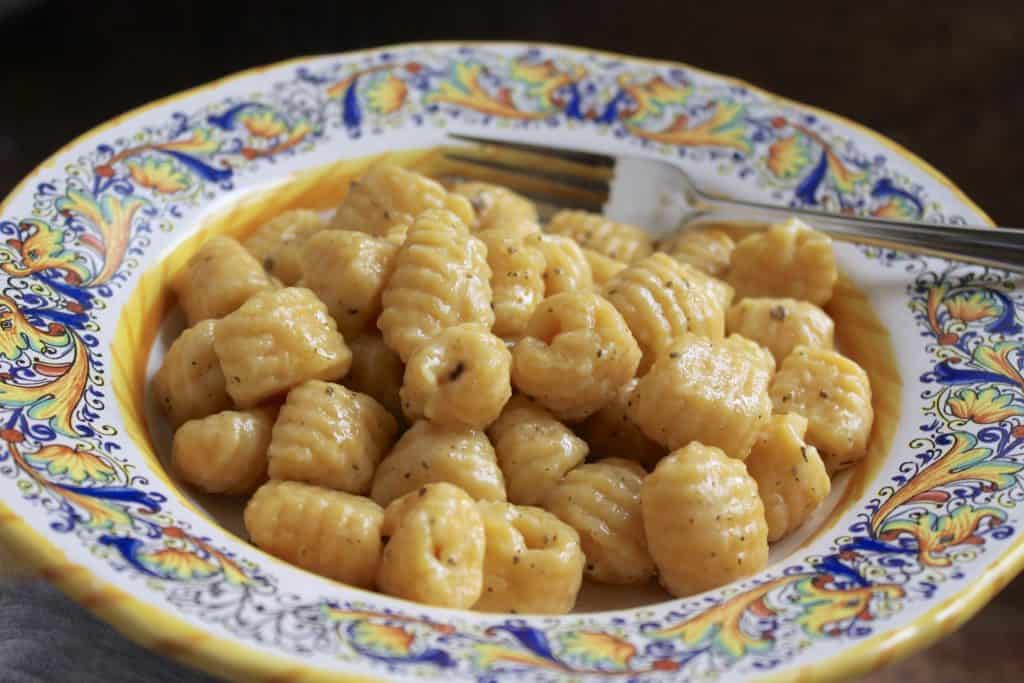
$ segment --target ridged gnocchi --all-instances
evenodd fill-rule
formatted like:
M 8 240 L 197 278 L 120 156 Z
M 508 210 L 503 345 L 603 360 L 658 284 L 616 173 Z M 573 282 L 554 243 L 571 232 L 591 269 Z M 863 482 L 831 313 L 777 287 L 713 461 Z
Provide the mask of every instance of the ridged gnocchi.
M 658 245 L 658 251 L 666 253 L 678 261 L 692 266 L 716 278 L 723 278 L 728 272 L 735 243 L 733 239 L 723 231 L 711 228 L 701 229 L 684 228 Z
M 425 485 L 390 503 L 385 510 L 381 532 L 386 539 L 377 576 L 377 583 L 382 592 L 426 604 L 467 609 L 477 603 L 483 591 L 485 546 L 486 539 L 483 521 L 475 502 L 466 492 L 451 484 L 436 483 Z
M 226 236 L 215 236 L 205 242 L 189 260 L 172 284 L 179 304 L 185 313 L 190 326 L 205 320 L 221 318 L 231 313 L 256 294 L 274 288 L 273 284 L 261 265 L 238 241 Z
M 359 336 L 347 341 L 352 354 L 351 366 L 342 383 L 352 390 L 372 397 L 396 417 L 402 417 L 401 401 L 399 395 L 403 380 L 404 367 L 398 355 L 386 345 L 379 334 L 372 333 Z
M 737 244 L 732 254 L 727 281 L 734 287 L 737 298 L 756 297 L 783 297 L 806 301 L 822 307 L 831 299 L 838 272 L 830 238 L 796 219 L 790 219 L 784 223 L 773 225 L 765 231 L 747 236 Z
M 377 322 L 386 343 L 406 362 L 418 347 L 448 327 L 463 323 L 477 323 L 490 330 L 494 322 L 494 313 L 491 309 L 492 294 L 490 286 L 491 272 L 487 262 L 487 247 L 478 239 L 470 235 L 463 221 L 452 212 L 431 210 L 420 214 L 410 228 L 405 241 L 395 257 L 395 267 L 382 295 L 383 310 Z
M 664 351 L 633 391 L 627 413 L 648 437 L 669 449 L 679 449 L 694 440 L 720 448 L 732 457 L 743 460 L 747 457 L 758 433 L 772 415 L 772 402 L 767 390 L 774 370 L 774 361 L 769 352 L 747 339 L 734 335 L 720 341 L 686 334 L 675 341 Z
M 231 407 L 232 403 L 226 389 L 225 379 L 214 349 L 214 338 L 215 320 L 207 319 L 187 329 L 171 344 L 153 381 L 153 389 L 156 400 L 161 409 L 175 426 L 192 419 L 204 417 Z
M 687 332 L 713 339 L 722 339 L 725 329 L 725 307 L 722 303 L 723 295 L 718 291 L 725 285 L 690 266 L 679 262 L 664 254 L 657 253 L 625 269 L 610 280 L 601 292 L 615 307 L 625 320 L 644 354 L 640 369 L 642 374 L 672 341 Z
M 562 235 L 571 238 L 583 248 L 592 249 L 610 258 L 626 263 L 631 263 L 652 254 L 653 248 L 653 239 L 650 233 L 640 227 L 610 220 L 601 215 L 578 210 L 564 210 L 554 214 L 547 226 L 547 231 L 552 234 Z
M 577 431 L 586 442 L 593 454 L 602 458 L 622 458 L 636 462 L 651 469 L 667 453 L 666 449 L 645 435 L 627 414 L 628 406 L 639 379 L 634 378 L 621 388 L 612 400 L 595 413 L 590 416 L 577 427 Z
M 451 191 L 468 199 L 476 214 L 475 229 L 482 231 L 495 229 L 509 231 L 522 237 L 527 234 L 540 231 L 536 208 L 531 201 L 501 186 L 482 182 L 462 182 L 456 184 Z
M 310 379 L 290 391 L 273 428 L 273 434 L 268 453 L 270 478 L 305 482 L 360 495 L 368 492 L 376 467 L 393 442 L 397 429 L 396 419 L 371 397 L 351 391 L 341 385 Z
M 275 408 L 263 407 L 244 411 L 225 411 L 185 422 L 174 433 L 172 448 L 172 463 L 175 471 L 185 480 L 206 492 L 237 495 L 251 493 L 267 479 L 267 452 L 276 413 Z
M 511 396 L 511 354 L 502 340 L 483 327 L 475 324 L 465 324 L 447 328 L 417 349 L 408 360 L 400 393 L 403 411 L 411 421 L 424 418 L 441 425 L 484 429 L 496 419 Z
M 580 465 L 565 475 L 548 493 L 542 506 L 577 531 L 586 559 L 585 573 L 590 578 L 604 583 L 623 584 L 644 582 L 656 575 L 656 568 L 648 550 L 641 507 L 640 491 L 646 473 L 640 465 L 631 461 L 613 458 L 593 463 Z
M 607 282 L 620 272 L 627 267 L 626 263 L 611 258 L 603 254 L 592 249 L 583 248 L 582 251 L 591 269 L 593 283 L 595 287 L 600 288 L 604 286 Z
M 580 420 L 595 412 L 612 400 L 618 390 L 635 375 L 642 353 L 623 318 L 607 300 L 591 292 L 566 293 L 547 298 L 534 314 L 526 328 L 526 336 L 517 343 L 513 351 L 512 383 L 519 391 L 534 398 L 561 419 Z
M 771 352 L 777 364 L 781 364 L 794 348 L 801 345 L 832 349 L 834 341 L 834 322 L 824 311 L 811 303 L 782 298 L 746 298 L 731 307 L 726 316 L 727 331 L 731 334 L 739 334 L 760 344 Z
M 248 503 L 244 515 L 245 527 L 253 543 L 267 552 L 295 565 L 329 578 L 354 586 L 368 588 L 374 584 L 381 558 L 383 511 L 372 501 L 366 498 L 298 482 L 270 481 L 262 486 Z
M 381 295 L 395 265 L 395 257 L 398 247 L 391 242 L 354 231 L 328 230 L 313 236 L 306 243 L 301 253 L 301 268 L 303 285 L 314 292 L 326 305 L 339 330 L 346 338 L 359 335 L 374 325 L 381 311 Z
M 465 197 L 447 192 L 441 184 L 425 176 L 387 161 L 381 161 L 372 165 L 362 177 L 352 182 L 346 195 L 330 223 L 330 229 L 360 231 L 376 236 L 384 236 L 393 227 L 399 225 L 411 225 L 413 220 L 423 212 L 433 209 L 443 209 L 453 212 L 467 226 L 475 221 L 474 211 Z
M 768 534 L 764 509 L 755 480 L 749 475 L 743 462 L 728 456 L 720 449 L 694 442 L 668 455 L 643 482 L 640 496 L 648 548 L 658 570 L 660 582 L 675 597 L 684 597 L 717 587 L 758 572 L 766 566 L 768 558 Z
M 538 249 L 545 259 L 545 269 L 542 276 L 547 297 L 566 292 L 581 292 L 593 289 L 593 277 L 589 263 L 578 244 L 568 237 L 548 234 L 536 234 L 527 238 L 526 243 Z
M 287 286 L 294 285 L 303 275 L 302 271 L 301 256 L 305 243 L 314 235 L 327 227 L 327 221 L 316 211 L 305 209 L 299 209 L 284 212 L 260 227 L 254 233 L 244 240 L 243 245 L 263 267 L 265 272 Z
M 808 422 L 806 441 L 817 448 L 829 472 L 834 473 L 857 462 L 865 456 L 874 417 L 870 382 L 864 370 L 853 361 L 832 350 L 802 346 L 798 346 L 782 363 L 772 383 L 770 392 L 775 411 L 779 413 L 794 412 L 806 418 Z
M 808 420 L 794 412 L 782 415 L 774 415 L 759 435 L 746 462 L 748 473 L 756 480 L 765 511 L 769 542 L 775 542 L 802 525 L 829 493 L 832 484 L 816 448 L 803 442 Z
M 544 274 L 546 263 L 542 251 L 511 229 L 495 228 L 478 232 L 477 237 L 487 246 L 487 259 L 491 272 L 492 307 L 494 312 L 493 330 L 496 335 L 515 338 L 522 334 L 532 314 L 545 296 Z
M 509 500 L 517 505 L 537 505 L 561 477 L 584 460 L 588 452 L 587 444 L 541 406 L 521 395 L 516 395 L 509 401 L 501 415 L 488 431 L 501 470 L 505 479 Z
M 378 467 L 373 481 L 371 497 L 380 504 L 384 505 L 426 484 L 441 482 L 454 484 L 476 499 L 503 501 L 507 499 L 504 477 L 497 463 L 495 451 L 484 432 L 467 428 L 452 428 L 425 421 L 418 421 L 402 435 L 391 451 Z
M 237 310 L 218 322 L 215 329 L 214 348 L 226 380 L 227 391 L 236 404 L 242 407 L 251 407 L 309 379 L 336 380 L 344 376 L 351 364 L 351 353 L 323 303 L 308 289 L 291 287 L 262 293 L 253 297 Z
M 537 507 L 519 506 L 501 502 L 479 501 L 478 505 L 485 531 L 485 550 L 483 592 L 474 607 L 477 611 L 544 614 L 565 614 L 573 608 L 582 582 L 585 558 L 576 531 L 553 515 Z

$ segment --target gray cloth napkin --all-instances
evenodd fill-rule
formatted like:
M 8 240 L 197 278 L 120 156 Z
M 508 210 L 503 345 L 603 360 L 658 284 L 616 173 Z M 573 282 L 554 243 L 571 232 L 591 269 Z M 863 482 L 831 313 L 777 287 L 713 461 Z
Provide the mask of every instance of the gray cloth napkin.
M 74 681 L 78 683 L 213 683 L 214 679 L 137 646 L 66 597 L 57 589 L 42 581 L 0 582 L 0 682 L 5 683 L 49 683 L 53 681 Z

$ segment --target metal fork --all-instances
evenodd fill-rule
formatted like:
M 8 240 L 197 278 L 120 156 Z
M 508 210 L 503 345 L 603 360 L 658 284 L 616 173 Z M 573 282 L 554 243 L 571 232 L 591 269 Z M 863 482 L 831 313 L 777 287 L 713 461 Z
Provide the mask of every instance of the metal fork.
M 443 176 L 497 182 L 533 199 L 549 212 L 570 207 L 606 214 L 610 219 L 641 225 L 660 235 L 708 220 L 777 221 L 796 216 L 838 240 L 912 252 L 1024 273 L 1024 229 L 960 225 L 956 226 L 849 216 L 802 208 L 785 207 L 746 200 L 718 197 L 701 190 L 683 170 L 669 163 L 637 157 L 614 157 L 594 153 L 450 133 L 449 137 L 464 144 L 445 147 Z

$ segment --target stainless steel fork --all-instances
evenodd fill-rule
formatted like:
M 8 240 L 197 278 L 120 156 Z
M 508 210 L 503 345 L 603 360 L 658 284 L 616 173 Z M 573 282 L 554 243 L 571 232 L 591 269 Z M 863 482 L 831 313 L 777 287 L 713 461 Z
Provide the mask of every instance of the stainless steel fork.
M 708 220 L 777 221 L 796 216 L 838 240 L 918 253 L 1024 273 L 1024 229 L 981 226 L 947 225 L 858 217 L 714 196 L 700 189 L 683 170 L 666 162 L 636 157 L 613 157 L 601 154 L 450 133 L 449 137 L 463 144 L 446 147 L 443 154 L 449 165 L 444 172 L 450 176 L 499 182 L 551 209 L 576 208 L 603 213 L 612 219 L 641 225 L 660 235 Z

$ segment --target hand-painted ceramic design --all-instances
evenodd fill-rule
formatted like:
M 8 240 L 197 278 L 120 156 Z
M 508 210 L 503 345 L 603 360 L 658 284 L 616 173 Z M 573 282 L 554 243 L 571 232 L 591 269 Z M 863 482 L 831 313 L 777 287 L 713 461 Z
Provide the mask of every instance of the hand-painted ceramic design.
M 805 548 L 755 578 L 708 594 L 638 609 L 550 618 L 518 618 L 434 610 L 331 584 L 275 561 L 222 530 L 184 501 L 154 459 L 139 454 L 124 432 L 131 408 L 118 403 L 111 350 L 122 309 L 139 276 L 186 236 L 202 215 L 238 193 L 333 159 L 438 142 L 447 130 L 498 131 L 509 137 L 672 159 L 709 186 L 746 196 L 849 212 L 950 222 L 986 220 L 948 181 L 898 147 L 839 118 L 773 97 L 747 85 L 685 67 L 560 47 L 411 45 L 296 61 L 233 77 L 128 115 L 73 142 L 28 178 L 2 205 L 0 270 L 0 534 L 69 592 L 147 644 L 228 675 L 308 678 L 417 676 L 466 680 L 650 680 L 762 674 L 839 676 L 921 646 L 977 609 L 1020 564 L 1024 455 L 1024 301 L 1006 274 L 874 249 L 841 249 L 843 266 L 868 288 L 881 317 L 894 333 L 904 384 L 901 421 L 894 450 L 847 512 Z

